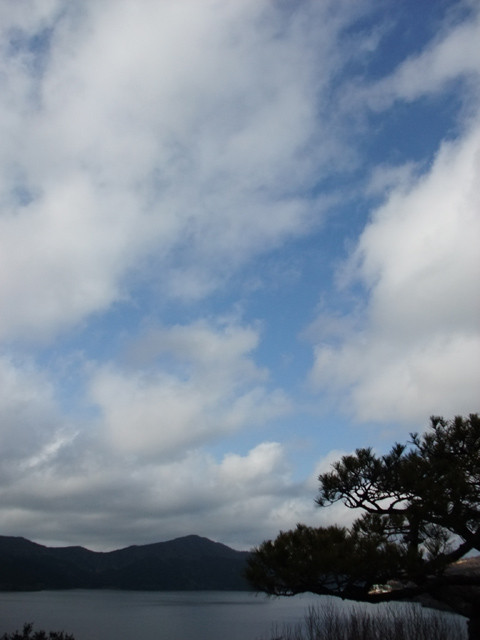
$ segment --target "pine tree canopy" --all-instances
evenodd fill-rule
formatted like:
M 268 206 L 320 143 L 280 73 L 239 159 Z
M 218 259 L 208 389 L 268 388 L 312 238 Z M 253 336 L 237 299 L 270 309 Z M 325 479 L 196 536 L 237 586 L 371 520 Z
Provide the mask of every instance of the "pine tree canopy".
M 453 589 L 463 589 L 462 602 L 455 610 L 466 615 L 480 608 L 480 582 L 478 572 L 467 573 L 456 570 L 454 563 L 473 550 L 480 551 L 480 417 L 473 413 L 467 418 L 458 416 L 452 420 L 432 416 L 429 430 L 422 435 L 412 434 L 407 444 L 395 444 L 387 455 L 377 456 L 371 448 L 359 449 L 333 464 L 332 470 L 319 476 L 320 487 L 316 502 L 322 508 L 340 501 L 351 509 L 357 509 L 362 513 L 349 528 L 334 526 L 315 528 L 300 524 L 293 530 L 280 533 L 274 541 L 266 541 L 252 551 L 247 570 L 247 577 L 254 588 L 272 595 L 292 595 L 306 591 L 345 598 L 373 602 L 408 599 L 427 594 L 438 601 L 451 604 Z

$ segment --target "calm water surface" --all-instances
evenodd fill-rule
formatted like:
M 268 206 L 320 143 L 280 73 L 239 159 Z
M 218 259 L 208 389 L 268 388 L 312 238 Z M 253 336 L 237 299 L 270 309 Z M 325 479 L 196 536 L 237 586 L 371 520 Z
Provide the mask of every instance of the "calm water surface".
M 23 627 L 24 622 L 33 622 L 35 629 L 64 630 L 74 635 L 77 640 L 254 640 L 266 635 L 271 630 L 273 622 L 294 622 L 300 619 L 311 604 L 318 605 L 319 597 L 306 595 L 285 599 L 269 599 L 264 596 L 241 592 L 138 592 L 73 590 L 18 593 L 0 593 L 0 635 Z
M 259 640 L 271 637 L 273 625 L 281 628 L 284 623 L 295 623 L 302 620 L 308 608 L 329 605 L 344 608 L 356 605 L 335 599 L 309 595 L 273 599 L 247 592 L 147 592 L 88 590 L 0 593 L 0 635 L 22 628 L 25 622 L 34 622 L 34 629 L 63 630 L 74 635 L 76 640 Z M 367 608 L 380 605 L 361 605 Z

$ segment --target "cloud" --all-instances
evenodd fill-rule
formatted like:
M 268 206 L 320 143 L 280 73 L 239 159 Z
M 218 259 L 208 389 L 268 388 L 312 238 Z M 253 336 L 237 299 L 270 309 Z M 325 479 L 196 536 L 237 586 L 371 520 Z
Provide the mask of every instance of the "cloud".
M 92 387 L 104 402 L 100 415 L 85 422 L 71 420 L 62 412 L 52 384 L 28 362 L 1 361 L 2 399 L 1 429 L 2 455 L 0 497 L 3 535 L 20 533 L 47 544 L 80 544 L 97 549 L 109 549 L 131 543 L 142 544 L 193 532 L 245 549 L 301 521 L 321 521 L 313 502 L 311 486 L 294 480 L 286 445 L 263 441 L 259 431 L 256 444 L 243 454 L 230 451 L 214 456 L 205 445 L 235 430 L 262 426 L 262 422 L 282 413 L 289 407 L 283 395 L 268 390 L 266 372 L 255 365 L 252 354 L 259 337 L 253 329 L 230 324 L 212 327 L 205 321 L 193 325 L 153 329 L 129 351 L 122 369 L 95 368 L 88 362 L 86 371 Z M 181 390 L 164 393 L 166 358 L 171 360 L 169 381 Z M 105 379 L 118 383 L 121 370 L 123 387 L 113 389 L 106 405 Z M 146 391 L 138 388 L 142 372 L 151 382 Z M 151 350 L 148 358 L 145 351 L 147 343 Z
M 188 445 L 169 455 L 151 456 L 147 450 L 114 447 L 104 438 L 101 420 L 70 424 L 62 414 L 50 386 L 28 363 L 12 363 L 2 359 L 0 370 L 3 391 L 8 402 L 2 397 L 1 431 L 2 455 L 0 491 L 2 534 L 25 535 L 48 544 L 80 544 L 100 550 L 167 539 L 193 532 L 245 549 L 275 535 L 279 529 L 289 529 L 299 521 L 321 523 L 335 515 L 336 509 L 325 514 L 315 508 L 313 501 L 315 480 L 295 481 L 292 476 L 293 469 L 286 445 L 261 440 L 243 454 L 228 452 L 215 457 L 203 447 L 195 446 L 195 434 L 190 433 Z
M 244 548 L 274 534 L 277 526 L 293 526 L 292 515 L 310 511 L 312 504 L 304 489 L 293 481 L 285 450 L 281 444 L 261 441 L 245 454 L 227 453 L 215 457 L 204 447 L 235 431 L 260 428 L 263 423 L 290 410 L 289 401 L 283 393 L 270 388 L 267 371 L 257 366 L 253 357 L 259 341 L 259 330 L 226 321 L 202 321 L 191 324 L 149 328 L 125 353 L 123 363 L 104 364 L 80 361 L 92 400 L 98 403 L 99 413 L 85 418 L 67 416 L 56 394 L 54 380 L 28 360 L 0 358 L 0 439 L 2 452 L 0 484 L 2 531 L 5 535 L 22 533 L 42 542 L 54 544 L 78 543 L 102 550 L 131 543 L 151 542 L 194 532 Z
M 477 184 L 480 171 L 480 127 L 474 126 L 457 141 L 443 144 L 429 171 L 407 186 L 401 184 L 389 193 L 384 204 L 374 211 L 371 220 L 362 233 L 350 264 L 351 277 L 357 277 L 368 293 L 366 304 L 355 328 L 347 328 L 334 345 L 326 338 L 317 344 L 312 378 L 318 386 L 349 390 L 344 408 L 361 421 L 424 422 L 427 415 L 435 414 L 456 415 L 477 410 L 480 375 L 480 335 L 478 329 L 480 310 L 478 287 L 480 272 L 476 239 L 480 233 L 480 192 Z
M 28 465 L 31 459 L 48 458 L 50 453 L 63 438 L 60 417 L 57 406 L 53 387 L 30 360 L 16 361 L 6 356 L 0 356 L 0 444 L 2 467 L 3 473 L 24 463 Z
M 288 412 L 290 403 L 286 395 L 279 390 L 269 391 L 267 384 L 267 372 L 258 368 L 250 355 L 258 343 L 258 333 L 252 329 L 229 324 L 211 326 L 204 320 L 190 325 L 179 325 L 151 330 L 130 352 L 130 358 L 144 360 L 144 367 L 122 371 L 109 365 L 100 365 L 93 375 L 90 384 L 90 398 L 99 408 L 111 442 L 116 447 L 136 455 L 164 457 L 173 455 L 239 429 L 256 426 Z
M 452 24 L 445 20 L 436 38 L 419 55 L 413 55 L 400 64 L 394 73 L 379 81 L 377 85 L 367 89 L 368 96 L 367 101 L 375 109 L 383 110 L 396 100 L 411 101 L 438 93 L 445 89 L 446 85 L 462 80 L 472 84 L 471 88 L 478 93 L 479 87 L 480 57 L 477 44 L 480 37 L 480 13 L 477 6 L 471 5 L 469 19 Z
M 165 396 L 162 376 L 156 374 L 147 398 L 136 387 L 138 374 L 124 375 L 122 388 L 112 400 L 126 413 L 89 418 L 88 423 L 73 422 L 62 412 L 52 384 L 31 362 L 0 359 L 0 425 L 1 459 L 0 492 L 2 533 L 15 535 L 20 532 L 37 540 L 54 544 L 77 543 L 100 549 L 132 543 L 151 542 L 194 532 L 243 547 L 274 534 L 276 525 L 292 526 L 284 502 L 295 504 L 297 512 L 306 502 L 301 486 L 293 482 L 284 447 L 277 443 L 260 442 L 244 455 L 226 453 L 217 460 L 200 445 L 233 429 L 257 424 L 285 410 L 285 399 L 265 390 L 255 393 L 256 385 L 265 385 L 265 372 L 255 366 L 250 353 L 259 339 L 253 330 L 228 325 L 215 331 L 204 322 L 188 328 L 157 329 L 148 338 L 155 359 L 167 350 L 191 371 L 182 388 L 181 377 L 170 376 L 180 391 Z M 100 385 L 98 378 L 107 374 L 88 367 L 95 389 Z M 111 439 L 105 438 L 105 430 L 112 428 Z M 131 433 L 117 433 L 130 425 Z M 204 391 L 207 397 L 199 399 L 199 389 Z M 121 422 L 112 425 L 107 421 L 115 418 Z M 125 447 L 124 439 L 134 442 Z
M 123 294 L 117 278 L 127 263 L 131 264 L 132 254 L 127 235 L 133 228 L 133 211 L 125 211 L 127 201 L 110 194 L 107 202 L 99 203 L 96 193 L 82 175 L 71 176 L 66 181 L 51 188 L 48 194 L 24 208 L 19 214 L 8 213 L 0 218 L 0 231 L 2 246 L 0 257 L 0 293 L 5 311 L 0 319 L 0 333 L 4 336 L 24 336 L 33 340 L 76 323 L 85 316 L 122 298 Z M 106 206 L 101 215 L 97 215 L 102 204 Z
M 478 187 L 480 135 L 473 110 L 478 70 L 478 15 L 462 23 L 449 23 L 423 52 L 404 61 L 391 76 L 359 86 L 358 73 L 368 73 L 386 22 L 368 0 L 283 3 L 252 0 L 161 1 L 87 0 L 83 2 L 6 0 L 0 4 L 0 385 L 0 485 L 2 532 L 60 544 L 77 543 L 99 548 L 154 541 L 193 532 L 245 547 L 301 522 L 349 521 L 341 509 L 317 510 L 313 505 L 318 473 L 337 454 L 325 452 L 312 474 L 303 464 L 304 482 L 293 468 L 288 419 L 296 405 L 309 354 L 294 351 L 295 334 L 315 303 L 319 275 L 341 241 L 337 234 L 362 228 L 363 220 L 348 218 L 353 194 L 360 197 L 358 216 L 366 198 L 380 200 L 343 271 L 358 297 L 356 309 L 346 317 L 333 310 L 313 323 L 308 334 L 315 340 L 314 384 L 333 392 L 358 420 L 424 422 L 429 413 L 470 412 L 478 384 Z M 444 143 L 430 166 L 417 158 L 399 167 L 372 164 L 368 154 L 358 160 L 364 142 L 359 120 L 372 109 L 387 117 L 400 100 L 410 108 L 418 98 L 440 94 L 460 77 L 461 100 L 471 120 L 463 117 L 458 140 Z M 289 339 L 288 375 L 270 366 L 284 350 Z M 325 237 L 317 234 L 326 220 L 331 224 Z M 295 437 L 312 441 L 294 424 Z M 283 304 L 300 303 L 282 316 Z M 269 254 L 265 270 L 256 259 Z M 359 174 L 367 186 L 359 193 Z M 331 283 L 322 283 L 327 298 Z
M 225 287 L 232 275 L 257 256 L 319 228 L 331 198 L 311 194 L 320 177 L 351 162 L 342 126 L 331 107 L 332 84 L 352 54 L 338 45 L 346 28 L 364 9 L 364 2 L 301 3 L 294 7 L 256 0 L 131 2 L 127 0 L 86 0 L 82 2 L 5 0 L 0 7 L 0 337 L 6 353 L 31 353 L 31 360 L 5 355 L 0 361 L 0 431 L 3 447 L 1 497 L 2 532 L 28 535 L 46 542 L 109 545 L 146 542 L 193 532 L 244 545 L 272 535 L 310 513 L 312 502 L 303 485 L 293 482 L 284 445 L 265 441 L 261 427 L 291 411 L 291 400 L 258 361 L 259 327 L 223 320 L 189 320 L 208 316 L 194 304 Z M 162 314 L 173 299 L 192 303 L 185 317 L 170 327 Z M 247 453 L 231 452 L 223 441 L 244 432 L 251 435 Z M 98 347 L 100 334 L 124 344 L 145 331 L 120 358 L 112 342 Z M 146 329 L 146 316 L 160 318 L 154 328 Z M 208 453 L 222 443 L 222 454 Z
M 322 221 L 323 207 L 300 194 L 315 183 L 319 169 L 341 161 L 345 150 L 327 112 L 318 120 L 321 99 L 341 61 L 333 53 L 342 28 L 355 12 L 333 13 L 328 27 L 321 21 L 331 3 L 285 15 L 280 8 L 261 2 L 181 2 L 138 3 L 106 0 L 98 3 L 40 3 L 34 11 L 4 10 L 4 46 L 0 60 L 2 87 L 0 105 L 2 142 L 0 192 L 2 211 L 0 219 L 0 305 L 9 312 L 1 316 L 0 337 L 48 339 L 129 297 L 132 277 L 150 283 L 159 294 L 197 301 L 225 284 L 230 274 L 254 256 L 316 227 Z
M 130 456 L 107 455 L 102 458 L 87 448 L 79 454 L 78 442 L 75 447 L 78 456 L 82 455 L 82 464 L 73 464 L 67 473 L 60 461 L 67 453 L 68 445 L 55 453 L 57 459 L 44 466 L 39 464 L 17 471 L 8 491 L 3 488 L 1 512 L 3 533 L 34 532 L 35 539 L 55 544 L 77 543 L 98 549 L 106 549 L 133 543 L 147 543 L 175 537 L 192 531 L 243 548 L 275 535 L 279 528 L 290 528 L 299 520 L 315 519 L 317 515 L 308 489 L 292 481 L 284 447 L 277 443 L 264 442 L 256 446 L 245 455 L 227 454 L 219 462 L 203 450 L 191 450 L 176 460 L 133 465 Z

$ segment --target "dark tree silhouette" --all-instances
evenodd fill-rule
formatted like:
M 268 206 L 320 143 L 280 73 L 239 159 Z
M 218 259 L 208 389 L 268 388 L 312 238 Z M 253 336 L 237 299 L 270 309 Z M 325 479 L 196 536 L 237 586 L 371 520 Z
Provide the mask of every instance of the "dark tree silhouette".
M 468 418 L 458 417 L 450 421 L 432 416 L 429 431 L 422 435 L 414 434 L 406 445 L 395 444 L 388 454 L 378 457 L 371 448 L 359 449 L 334 464 L 332 471 L 319 476 L 320 488 L 316 503 L 323 508 L 341 500 L 347 507 L 364 512 L 349 529 L 339 527 L 313 528 L 299 524 L 295 530 L 280 533 L 274 541 L 266 541 L 253 550 L 247 566 L 247 577 L 253 588 L 274 595 L 291 595 L 307 591 L 322 595 L 333 595 L 352 600 L 375 602 L 411 599 L 427 595 L 437 603 L 447 605 L 454 611 L 470 618 L 470 638 L 477 638 L 480 612 L 480 576 L 478 570 L 464 571 L 457 562 L 472 550 L 480 550 L 480 417 L 472 413 Z
M 34 631 L 32 623 L 26 623 L 21 632 L 18 630 L 10 634 L 5 633 L 0 638 L 0 640 L 75 640 L 73 635 L 67 634 L 62 631 L 58 632 L 54 631 L 46 632 L 43 630 Z

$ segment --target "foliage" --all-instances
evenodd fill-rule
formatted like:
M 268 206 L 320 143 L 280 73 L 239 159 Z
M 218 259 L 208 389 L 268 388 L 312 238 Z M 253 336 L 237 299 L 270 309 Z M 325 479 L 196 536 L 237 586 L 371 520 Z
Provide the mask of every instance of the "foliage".
M 295 625 L 287 624 L 280 628 L 274 628 L 270 636 L 270 640 L 385 640 L 437 640 L 463 640 L 466 636 L 465 624 L 458 617 L 436 612 L 428 613 L 413 605 L 408 608 L 388 608 L 376 613 L 357 607 L 348 612 L 342 611 L 332 606 L 325 606 L 321 608 L 310 608 L 303 621 Z
M 10 634 L 5 633 L 0 639 L 1 640 L 75 640 L 74 636 L 63 632 L 50 631 L 48 633 L 42 630 L 37 631 L 33 631 L 33 626 L 30 622 L 24 625 L 22 632 L 18 631 L 18 630 Z
M 431 418 L 431 431 L 421 436 L 412 433 L 409 445 L 395 444 L 389 454 L 379 458 L 369 449 L 361 449 L 333 465 L 333 471 L 319 476 L 320 492 L 316 502 L 322 507 L 341 500 L 350 508 L 361 508 L 366 513 L 354 524 L 353 531 L 366 536 L 374 534 L 395 543 L 403 559 L 403 572 L 411 578 L 443 571 L 447 565 L 463 556 L 470 550 L 480 548 L 480 418 L 475 413 L 467 419 L 458 416 L 450 422 L 436 416 Z
M 247 566 L 247 578 L 255 589 L 276 595 L 291 595 L 305 591 L 373 602 L 408 598 L 427 593 L 441 599 L 445 587 L 479 585 L 478 575 L 467 575 L 446 571 L 447 567 L 473 549 L 480 549 L 480 417 L 472 413 L 468 418 L 458 417 L 450 421 L 432 416 L 429 431 L 423 435 L 413 434 L 407 445 L 395 444 L 387 455 L 377 456 L 371 448 L 359 449 L 352 455 L 347 455 L 333 465 L 333 470 L 319 476 L 320 490 L 316 501 L 322 508 L 341 500 L 349 508 L 360 509 L 363 513 L 349 529 L 336 527 L 312 528 L 301 524 L 294 530 L 280 533 L 275 541 L 267 541 L 254 549 Z M 395 589 L 381 590 L 373 588 L 388 581 L 396 581 Z M 467 606 L 478 609 L 478 595 Z
M 396 566 L 399 561 L 398 551 L 395 546 L 374 536 L 367 538 L 339 527 L 314 528 L 299 524 L 294 531 L 280 532 L 275 541 L 267 541 L 257 548 L 248 562 L 247 577 L 256 589 L 275 595 L 292 595 L 308 591 L 321 594 L 360 595 L 366 583 L 373 584 L 388 579 L 391 566 Z

